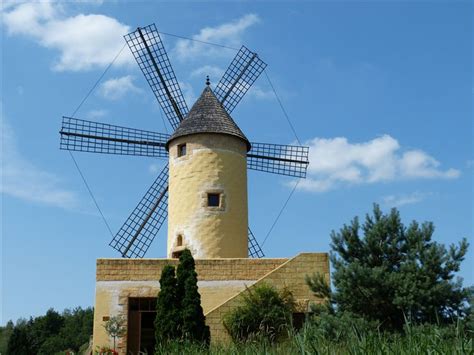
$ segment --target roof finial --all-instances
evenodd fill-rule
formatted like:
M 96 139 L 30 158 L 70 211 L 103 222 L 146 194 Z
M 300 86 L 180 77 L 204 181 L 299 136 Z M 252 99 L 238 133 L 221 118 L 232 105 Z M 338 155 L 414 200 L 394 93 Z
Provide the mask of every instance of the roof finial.
M 210 86 L 210 82 L 208 74 L 206 77 L 206 85 L 209 86 Z

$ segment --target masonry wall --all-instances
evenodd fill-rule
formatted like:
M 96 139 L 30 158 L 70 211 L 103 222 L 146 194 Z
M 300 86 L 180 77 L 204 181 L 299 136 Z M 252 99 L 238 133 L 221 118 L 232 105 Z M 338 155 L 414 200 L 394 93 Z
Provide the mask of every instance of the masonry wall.
M 251 288 L 260 283 L 266 282 L 274 286 L 278 289 L 288 288 L 295 296 L 301 312 L 307 311 L 311 302 L 320 302 L 311 293 L 305 282 L 305 277 L 315 272 L 322 273 L 329 282 L 329 262 L 327 253 L 302 253 L 291 259 L 284 258 L 274 259 L 196 259 L 196 269 L 198 276 L 198 286 L 204 312 L 206 316 L 206 323 L 210 326 L 212 343 L 228 342 L 230 339 L 222 323 L 223 316 L 231 309 L 239 304 L 246 287 Z M 156 297 L 159 291 L 159 279 L 162 269 L 166 264 L 177 265 L 178 261 L 174 259 L 97 259 L 96 296 L 94 318 L 93 346 L 112 346 L 112 339 L 109 339 L 103 326 L 105 317 L 119 315 L 128 316 L 128 297 Z M 125 355 L 127 346 L 125 337 L 118 343 L 118 350 Z
M 328 253 L 302 253 L 293 258 L 288 260 L 249 286 L 250 289 L 264 282 L 272 285 L 279 290 L 286 288 L 292 292 L 298 304 L 299 312 L 307 312 L 311 304 L 321 302 L 321 300 L 314 297 L 306 284 L 305 279 L 306 275 L 310 275 L 316 272 L 323 274 L 329 283 L 330 278 Z M 223 318 L 225 314 L 240 303 L 242 299 L 242 292 L 240 292 L 212 310 L 206 313 L 206 323 L 210 326 L 212 343 L 225 343 L 231 340 L 223 324 Z
M 159 291 L 159 278 L 163 267 L 167 264 L 177 266 L 178 261 L 174 259 L 98 259 L 96 274 L 96 294 L 94 318 L 93 347 L 107 345 L 112 347 L 112 339 L 109 339 L 103 326 L 105 318 L 117 315 L 128 316 L 128 297 L 156 297 Z M 196 269 L 198 276 L 198 285 L 204 312 L 208 312 L 243 290 L 288 260 L 289 259 L 210 259 L 196 260 Z M 117 347 L 123 355 L 127 349 L 126 338 L 122 338 Z

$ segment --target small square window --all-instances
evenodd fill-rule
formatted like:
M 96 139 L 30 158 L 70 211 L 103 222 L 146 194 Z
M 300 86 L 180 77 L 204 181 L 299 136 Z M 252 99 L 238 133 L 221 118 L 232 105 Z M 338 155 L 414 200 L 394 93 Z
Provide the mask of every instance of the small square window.
M 185 156 L 186 154 L 186 144 L 182 144 L 178 145 L 178 157 Z
M 216 193 L 208 193 L 208 206 L 211 207 L 219 207 L 220 205 L 220 194 Z

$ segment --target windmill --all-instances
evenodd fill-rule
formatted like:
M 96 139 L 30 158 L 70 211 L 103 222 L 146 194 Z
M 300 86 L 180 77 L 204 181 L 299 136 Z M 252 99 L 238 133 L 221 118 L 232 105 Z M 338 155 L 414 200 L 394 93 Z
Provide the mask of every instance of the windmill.
M 199 240 L 200 248 L 207 251 L 204 257 L 248 257 L 264 257 L 263 253 L 247 222 L 247 188 L 246 168 L 255 170 L 301 178 L 306 177 L 309 147 L 276 144 L 249 142 L 230 115 L 236 106 L 266 67 L 257 54 L 242 46 L 232 61 L 213 91 L 208 80 L 201 96 L 189 111 L 178 82 L 156 27 L 152 25 L 139 28 L 124 36 L 131 51 L 174 131 L 172 135 L 83 120 L 72 117 L 63 117 L 60 135 L 60 149 L 86 152 L 168 158 L 168 162 L 109 244 L 125 258 L 143 258 L 159 230 L 170 213 L 168 239 L 168 256 L 175 257 L 180 250 L 197 242 L 188 235 L 206 234 L 207 239 Z M 205 206 L 199 218 L 194 214 L 197 204 L 186 206 L 199 192 L 206 185 L 207 192 L 196 200 L 203 199 Z M 210 169 L 196 178 L 192 186 L 193 175 L 199 175 L 202 165 L 217 167 L 217 173 Z M 221 240 L 224 234 L 232 234 L 232 238 Z M 181 173 L 178 166 L 187 166 Z M 214 186 L 209 186 L 209 179 L 214 181 Z M 171 219 L 175 228 L 171 231 Z M 210 247 L 217 252 L 210 252 Z M 183 238 L 187 241 L 183 246 Z M 244 227 L 245 235 L 241 234 Z

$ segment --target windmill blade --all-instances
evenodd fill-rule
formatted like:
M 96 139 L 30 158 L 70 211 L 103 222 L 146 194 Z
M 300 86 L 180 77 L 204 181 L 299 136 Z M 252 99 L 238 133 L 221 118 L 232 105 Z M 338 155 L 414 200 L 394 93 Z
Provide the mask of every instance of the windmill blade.
M 143 156 L 168 158 L 168 154 L 165 145 L 170 136 L 165 134 L 95 122 L 68 117 L 63 117 L 60 133 L 60 149 L 65 150 L 87 152 L 110 154 Z
M 147 26 L 140 28 L 124 36 L 129 47 L 139 66 L 159 103 L 166 115 L 174 130 L 188 113 L 188 108 L 165 49 L 155 24 Z
M 132 213 L 109 244 L 113 248 L 120 252 L 123 257 L 131 258 L 134 257 L 143 258 L 148 249 L 167 217 L 168 189 L 168 165 L 166 165 L 139 203 Z
M 259 58 L 257 54 L 251 51 L 243 45 L 230 64 L 214 91 L 217 97 L 229 114 L 231 113 L 235 107 L 237 105 L 267 65 Z
M 247 166 L 249 169 L 284 175 L 302 178 L 306 178 L 306 173 L 309 162 L 308 157 L 310 147 L 261 143 L 251 143 L 251 149 L 247 154 Z
M 265 256 L 261 248 L 252 232 L 250 228 L 248 228 L 248 241 L 249 243 L 248 248 L 249 256 L 253 258 L 261 258 Z

